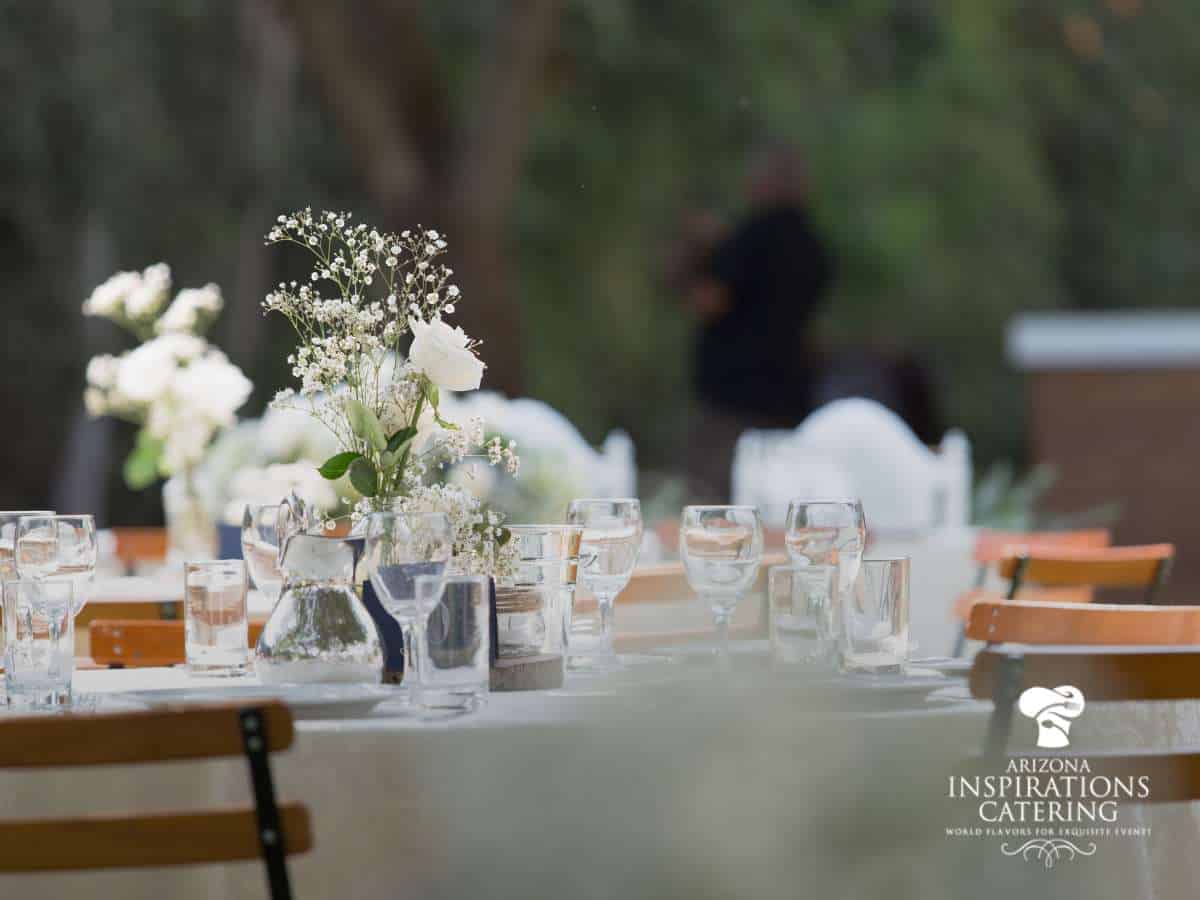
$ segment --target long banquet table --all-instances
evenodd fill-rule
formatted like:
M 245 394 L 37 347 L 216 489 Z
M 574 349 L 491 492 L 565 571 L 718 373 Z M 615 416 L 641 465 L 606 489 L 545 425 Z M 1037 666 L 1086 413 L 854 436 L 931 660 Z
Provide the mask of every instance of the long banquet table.
M 469 861 L 505 885 L 483 883 L 482 894 L 519 896 L 510 881 L 529 878 L 529 895 L 610 896 L 623 885 L 636 896 L 683 890 L 679 874 L 699 865 L 712 879 L 736 879 L 710 895 L 798 896 L 784 889 L 809 875 L 792 870 L 794 852 L 771 843 L 774 827 L 801 834 L 816 823 L 815 854 L 827 824 L 855 809 L 859 828 L 897 814 L 884 802 L 915 790 L 897 834 L 918 827 L 925 839 L 876 837 L 850 851 L 836 841 L 807 863 L 835 883 L 857 885 L 846 896 L 868 896 L 878 887 L 859 863 L 916 853 L 941 875 L 919 897 L 959 896 L 963 885 L 954 881 L 961 846 L 937 838 L 936 792 L 951 762 L 980 749 L 991 705 L 969 700 L 960 681 L 919 705 L 815 712 L 735 676 L 721 683 L 702 667 L 682 665 L 681 692 L 635 668 L 612 678 L 571 678 L 562 690 L 491 695 L 483 709 L 463 717 L 427 722 L 391 699 L 363 718 L 298 721 L 296 745 L 274 760 L 280 798 L 303 801 L 311 808 L 316 847 L 290 864 L 298 898 L 463 896 Z M 249 803 L 248 782 L 241 760 L 37 774 L 0 773 L 1 818 L 39 818 L 130 810 L 149 811 Z M 263 874 L 256 863 L 159 872 L 7 877 L 12 897 L 264 898 Z M 1194 851 L 1200 828 L 1189 807 L 1134 811 L 1138 821 L 1154 822 L 1153 839 L 1106 850 L 1104 867 L 1078 870 L 1131 897 L 1184 897 L 1200 872 Z M 1200 735 L 1200 710 L 1193 704 L 1094 705 L 1076 725 L 1075 744 L 1084 747 L 1172 747 Z M 130 704 L 126 692 L 213 684 L 176 668 L 79 671 L 75 692 L 98 711 Z M 592 865 L 609 853 L 630 873 Z M 1007 859 L 1003 877 L 1027 877 Z M 738 823 L 735 836 L 720 822 L 723 815 Z M 731 693 L 726 704 L 696 699 Z M 914 765 L 917 778 L 899 776 Z

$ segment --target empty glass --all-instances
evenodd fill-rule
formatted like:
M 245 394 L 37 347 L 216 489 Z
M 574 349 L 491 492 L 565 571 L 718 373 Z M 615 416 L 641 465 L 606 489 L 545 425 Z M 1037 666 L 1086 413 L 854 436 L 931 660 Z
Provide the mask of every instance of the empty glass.
M 802 566 L 778 565 L 768 569 L 768 600 L 771 655 L 774 662 L 781 665 L 814 664 L 830 659 L 835 640 L 831 627 L 831 608 L 836 588 L 837 568 L 832 566 Z
M 860 578 L 844 608 L 842 664 L 846 671 L 881 673 L 902 672 L 907 664 L 909 645 L 909 558 L 904 558 L 862 560 Z
M 849 499 L 795 499 L 789 505 L 784 546 L 794 565 L 832 565 L 838 568 L 837 591 L 831 612 L 833 632 L 839 635 L 843 627 L 841 609 L 847 602 L 857 580 L 866 540 L 865 516 L 860 500 Z
M 70 580 L 74 585 L 73 600 L 73 613 L 77 614 L 87 602 L 98 558 L 98 545 L 94 517 L 90 515 L 37 515 L 20 517 L 17 524 L 15 540 L 14 557 L 17 574 L 23 579 L 45 580 L 50 578 Z
M 194 675 L 230 677 L 244 675 L 248 669 L 249 654 L 246 597 L 247 588 L 246 568 L 242 560 L 217 560 L 184 563 L 185 591 L 185 653 L 188 671 Z
M 69 580 L 10 580 L 3 584 L 3 611 L 5 642 L 4 664 L 8 706 L 19 707 L 52 707 L 70 704 L 74 661 L 74 583 Z
M 452 552 L 453 533 L 447 516 L 443 513 L 378 512 L 371 514 L 366 525 L 366 563 L 371 583 L 382 606 L 401 625 L 404 647 L 404 680 L 410 687 L 419 680 L 419 665 L 416 660 L 413 626 L 418 614 L 415 591 L 415 579 L 422 575 L 442 575 Z
M 637 562 L 643 535 L 643 525 L 639 500 L 630 498 L 613 499 L 577 499 L 568 504 L 567 523 L 583 527 L 580 549 L 579 583 L 594 595 L 598 605 L 599 621 L 590 641 L 585 638 L 585 620 L 581 617 L 573 618 L 569 650 L 569 666 L 573 669 L 610 669 L 620 666 L 613 648 L 613 610 L 616 598 L 627 585 Z
M 433 711 L 469 711 L 481 705 L 489 690 L 490 666 L 489 621 L 489 579 L 484 576 L 453 576 L 419 575 L 415 578 L 416 605 L 419 611 L 415 637 L 420 648 L 417 654 L 420 676 L 414 699 L 422 709 Z
M 280 520 L 282 507 L 278 505 L 248 506 L 244 510 L 241 535 L 243 555 L 250 576 L 256 588 L 274 604 L 278 601 L 283 582 L 283 574 L 280 567 L 281 548 L 280 539 Z
M 680 554 L 689 584 L 711 608 L 718 634 L 718 661 L 722 668 L 729 668 L 728 624 L 737 605 L 756 578 L 763 554 L 763 532 L 757 508 L 746 506 L 688 506 L 683 511 L 680 534 Z

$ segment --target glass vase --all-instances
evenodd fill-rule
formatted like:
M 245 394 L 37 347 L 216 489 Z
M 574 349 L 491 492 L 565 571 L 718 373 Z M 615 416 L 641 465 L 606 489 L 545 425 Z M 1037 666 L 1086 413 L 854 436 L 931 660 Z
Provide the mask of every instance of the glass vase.
M 208 560 L 215 557 L 217 542 L 216 523 L 200 492 L 196 473 L 189 470 L 171 477 L 163 484 L 163 504 L 167 535 L 167 563 L 173 565 L 181 564 L 185 561 Z
M 384 650 L 376 627 L 354 588 L 356 570 L 362 555 L 362 538 L 330 538 L 298 533 L 287 539 L 281 562 L 284 581 L 279 599 L 265 625 L 255 648 L 255 671 L 264 684 L 354 682 L 379 684 L 383 673 Z

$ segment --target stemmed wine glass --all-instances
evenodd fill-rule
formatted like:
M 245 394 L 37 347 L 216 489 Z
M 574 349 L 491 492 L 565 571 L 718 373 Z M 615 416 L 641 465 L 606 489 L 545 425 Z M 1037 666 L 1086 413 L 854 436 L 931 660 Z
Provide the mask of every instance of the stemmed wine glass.
M 600 611 L 600 630 L 594 652 L 590 654 L 578 654 L 568 651 L 571 668 L 601 670 L 618 668 L 620 664 L 613 647 L 613 610 L 616 598 L 629 582 L 639 556 L 643 534 L 643 525 L 639 500 L 631 498 L 612 499 L 577 499 L 570 502 L 567 513 L 567 524 L 583 527 L 580 546 L 580 566 L 578 579 L 595 597 Z
M 442 575 L 452 552 L 453 534 L 448 517 L 443 512 L 413 513 L 387 511 L 372 513 L 365 524 L 365 559 L 371 583 L 378 595 L 380 603 L 401 627 L 404 643 L 404 681 L 411 687 L 417 686 L 419 675 L 415 654 L 414 625 L 420 612 L 417 603 L 415 578 L 420 575 Z
M 817 636 L 824 652 L 840 665 L 839 645 L 844 625 L 844 611 L 857 580 L 865 547 L 866 525 L 862 504 L 858 499 L 794 499 L 789 505 L 786 523 L 785 548 L 795 566 L 835 566 L 837 570 L 837 588 L 831 615 L 818 618 L 825 625 Z
M 24 517 L 48 517 L 56 515 L 54 511 L 36 510 L 32 511 L 0 511 L 0 583 L 12 580 L 16 577 L 16 568 L 14 559 L 17 527 L 19 520 Z
M 243 556 L 254 584 L 271 602 L 273 607 L 279 598 L 283 582 L 283 574 L 280 568 L 281 534 L 280 517 L 283 507 L 279 505 L 267 505 L 255 506 L 247 505 L 244 511 L 241 535 Z
M 718 663 L 723 670 L 730 666 L 728 626 L 733 613 L 741 598 L 754 582 L 761 564 L 763 553 L 763 531 L 757 507 L 748 506 L 688 506 L 683 510 L 680 534 L 680 554 L 689 584 L 711 608 L 718 634 Z
M 15 536 L 14 557 L 16 573 L 20 578 L 41 581 L 49 579 L 68 580 L 73 584 L 72 615 L 77 615 L 87 602 L 98 558 L 98 546 L 94 517 L 90 515 L 27 515 L 18 519 Z

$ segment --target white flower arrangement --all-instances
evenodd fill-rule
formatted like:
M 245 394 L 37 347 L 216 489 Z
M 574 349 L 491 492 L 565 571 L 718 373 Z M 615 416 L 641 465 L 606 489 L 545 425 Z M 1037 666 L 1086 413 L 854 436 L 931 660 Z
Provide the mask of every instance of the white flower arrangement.
M 253 385 L 224 354 L 199 335 L 223 308 L 221 293 L 215 285 L 181 291 L 168 308 L 172 274 L 165 263 L 157 263 L 141 272 L 119 272 L 95 289 L 83 305 L 84 314 L 108 318 L 132 332 L 144 342 L 121 356 L 100 355 L 88 362 L 84 403 L 91 416 L 111 415 L 142 425 L 135 448 L 124 465 L 125 481 L 134 489 L 146 487 L 159 477 L 167 477 L 196 469 L 213 437 L 236 422 L 236 411 L 248 400 Z
M 264 310 L 285 316 L 296 332 L 300 343 L 288 360 L 301 388 L 279 392 L 274 407 L 303 409 L 327 427 L 341 449 L 318 469 L 330 481 L 346 475 L 362 498 L 354 515 L 392 508 L 447 512 L 455 527 L 457 567 L 471 571 L 498 574 L 510 564 L 509 535 L 497 513 L 485 511 L 478 500 L 460 487 L 433 483 L 439 472 L 481 448 L 491 463 L 516 475 L 520 464 L 513 444 L 496 438 L 484 445 L 483 421 L 451 422 L 440 413 L 441 391 L 472 391 L 479 388 L 485 366 L 476 354 L 477 344 L 442 318 L 453 313 L 462 293 L 450 280 L 454 272 L 438 261 L 448 244 L 436 230 L 420 228 L 393 234 L 351 222 L 352 214 L 306 209 L 280 217 L 265 238 L 268 245 L 292 243 L 308 251 L 315 263 L 305 282 L 282 283 L 263 302 Z M 407 360 L 400 352 L 412 334 Z

